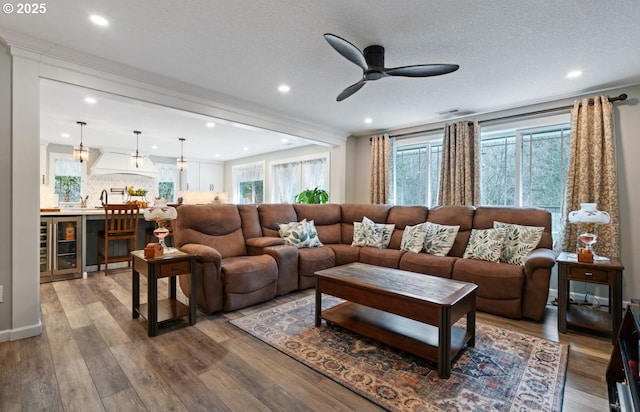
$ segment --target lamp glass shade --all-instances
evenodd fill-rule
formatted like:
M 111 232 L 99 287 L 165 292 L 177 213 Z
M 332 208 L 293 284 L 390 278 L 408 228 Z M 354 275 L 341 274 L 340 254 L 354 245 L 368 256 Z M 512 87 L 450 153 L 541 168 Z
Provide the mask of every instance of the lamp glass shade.
M 137 168 L 142 167 L 144 163 L 144 156 L 139 154 L 137 152 L 131 154 L 131 164 Z
M 74 146 L 73 152 L 73 156 L 74 160 L 82 162 L 87 161 L 88 161 L 89 157 L 89 149 L 85 147 L 81 146 Z
M 177 158 L 176 161 L 177 168 L 179 171 L 183 171 L 187 169 L 187 160 L 186 160 L 182 158 Z
M 608 213 L 603 211 L 597 210 L 595 203 L 580 203 L 580 210 L 573 211 L 569 213 L 568 217 L 569 223 L 580 223 L 603 224 L 608 224 L 610 221 L 610 217 Z

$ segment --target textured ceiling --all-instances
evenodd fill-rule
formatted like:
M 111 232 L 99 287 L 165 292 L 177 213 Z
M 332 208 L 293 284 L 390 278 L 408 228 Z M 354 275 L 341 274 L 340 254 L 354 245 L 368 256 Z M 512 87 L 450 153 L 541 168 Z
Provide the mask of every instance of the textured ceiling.
M 351 0 L 304 1 L 300 0 L 246 1 L 192 0 L 188 1 L 118 0 L 57 1 L 47 3 L 46 14 L 35 16 L 0 14 L 0 29 L 26 34 L 65 47 L 165 76 L 216 92 L 223 99 L 239 103 L 352 135 L 442 121 L 438 112 L 456 108 L 463 112 L 479 113 L 526 105 L 615 87 L 640 83 L 640 5 L 637 0 L 606 2 L 599 0 L 543 0 L 531 1 L 491 0 L 413 1 Z M 361 49 L 374 43 L 386 47 L 386 66 L 438 63 L 460 64 L 458 72 L 430 78 L 387 78 L 366 84 L 359 92 L 339 104 L 335 99 L 342 90 L 360 79 L 362 70 L 336 53 L 321 37 L 326 31 L 345 38 Z M 101 14 L 112 22 L 108 28 L 95 27 L 86 18 L 91 13 Z M 283 96 L 276 90 L 279 83 L 291 85 L 291 92 Z M 575 80 L 565 78 L 568 71 L 582 69 L 583 75 Z M 374 119 L 370 125 L 363 122 L 365 116 Z

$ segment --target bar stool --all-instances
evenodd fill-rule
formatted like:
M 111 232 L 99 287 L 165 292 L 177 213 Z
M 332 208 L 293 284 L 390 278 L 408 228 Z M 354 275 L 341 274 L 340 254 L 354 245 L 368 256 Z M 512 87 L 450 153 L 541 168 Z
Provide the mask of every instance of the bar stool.
M 136 249 L 137 231 L 139 212 L 139 206 L 136 204 L 107 204 L 104 206 L 105 212 L 105 229 L 98 232 L 98 272 L 103 261 L 105 276 L 108 275 L 108 263 L 127 261 L 131 266 L 131 252 Z M 113 255 L 109 256 L 109 245 L 110 241 L 122 241 L 126 241 L 127 247 L 126 254 Z

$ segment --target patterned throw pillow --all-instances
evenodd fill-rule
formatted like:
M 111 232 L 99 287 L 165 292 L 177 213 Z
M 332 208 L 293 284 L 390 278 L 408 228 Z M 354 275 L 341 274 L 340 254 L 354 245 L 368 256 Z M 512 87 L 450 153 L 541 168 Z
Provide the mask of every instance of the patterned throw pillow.
M 427 226 L 426 222 L 413 226 L 406 226 L 403 233 L 400 250 L 418 253 L 422 251 L 425 242 L 426 232 L 426 227 Z
M 515 265 L 524 265 L 526 258 L 537 246 L 542 236 L 545 227 L 525 226 L 494 221 L 494 228 L 506 228 L 505 240 L 502 246 L 501 261 Z
M 314 222 L 304 219 L 299 222 L 292 222 L 283 224 L 279 224 L 279 234 L 282 239 L 284 239 L 286 245 L 290 245 L 299 248 L 318 247 L 323 246 L 318 237 Z
M 370 246 L 375 246 L 381 248 L 387 248 L 390 242 L 393 232 L 395 228 L 395 224 L 378 224 L 373 221 L 365 216 L 363 219 L 362 223 L 368 225 L 376 226 L 380 230 L 382 234 L 380 241 L 376 243 Z
M 484 229 L 480 230 L 476 229 L 472 229 L 469 241 L 463 256 L 463 258 L 483 260 L 494 262 L 499 262 L 502 250 L 502 245 L 504 241 L 506 232 L 506 228 L 502 228 L 498 229 Z
M 424 241 L 424 248 L 426 253 L 438 256 L 446 256 L 452 247 L 456 238 L 459 229 L 459 225 L 453 226 L 442 225 L 429 222 L 426 222 L 426 235 Z
M 382 238 L 383 236 L 382 229 L 370 220 L 365 217 L 362 222 L 354 222 L 354 234 L 352 244 L 351 246 L 358 246 L 362 247 L 367 246 L 377 246 L 382 243 Z

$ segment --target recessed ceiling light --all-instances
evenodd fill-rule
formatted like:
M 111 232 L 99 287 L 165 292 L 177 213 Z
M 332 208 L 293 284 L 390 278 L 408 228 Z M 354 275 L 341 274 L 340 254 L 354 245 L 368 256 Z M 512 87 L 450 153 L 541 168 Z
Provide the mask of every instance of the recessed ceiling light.
M 206 127 L 210 128 L 214 128 L 215 127 L 215 123 L 211 122 L 207 122 L 206 125 Z
M 63 133 L 62 132 L 61 137 L 65 138 L 69 138 L 71 136 L 67 133 Z
M 220 154 L 215 154 L 215 157 L 218 158 L 220 157 Z
M 574 71 L 570 71 L 566 76 L 568 78 L 576 78 L 581 76 L 582 75 L 582 71 L 578 70 L 572 70 Z
M 244 152 L 245 151 L 248 151 L 250 149 L 247 147 L 243 147 Z
M 158 146 L 156 145 L 152 145 L 151 148 L 154 149 L 158 149 Z
M 372 123 L 373 119 L 371 118 L 365 118 L 364 121 L 364 123 L 368 124 Z
M 288 140 L 287 138 L 283 138 L 282 137 L 281 142 L 286 144 L 287 142 L 288 144 Z
M 101 16 L 97 15 L 90 15 L 89 18 L 91 22 L 99 26 L 103 26 L 104 27 L 109 25 L 109 21 L 105 18 Z
M 290 91 L 290 87 L 289 86 L 285 84 L 281 84 L 278 88 L 278 90 L 282 93 L 288 93 Z
M 87 103 L 92 104 L 94 104 L 98 101 L 94 98 L 92 97 L 87 97 L 83 100 Z

